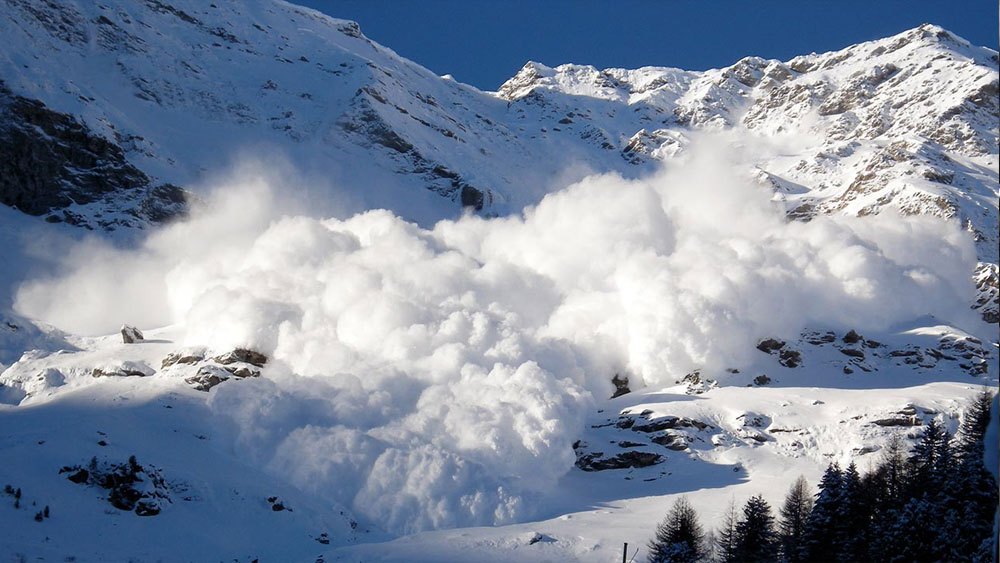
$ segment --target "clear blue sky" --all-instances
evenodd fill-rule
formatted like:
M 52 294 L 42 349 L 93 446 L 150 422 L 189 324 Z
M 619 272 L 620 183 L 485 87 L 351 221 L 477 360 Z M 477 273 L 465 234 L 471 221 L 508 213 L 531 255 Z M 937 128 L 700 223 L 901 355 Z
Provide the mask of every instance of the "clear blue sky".
M 607 0 L 291 0 L 340 18 L 358 21 L 365 35 L 439 74 L 451 73 L 456 79 L 492 91 L 530 59 L 553 66 L 567 62 L 591 64 L 599 68 L 616 67 L 633 68 L 650 65 L 699 70 L 729 65 L 748 54 L 784 60 L 799 54 L 828 51 L 862 41 L 892 35 L 924 23 L 936 23 L 976 44 L 998 49 L 998 0 L 809 0 L 783 1 Z

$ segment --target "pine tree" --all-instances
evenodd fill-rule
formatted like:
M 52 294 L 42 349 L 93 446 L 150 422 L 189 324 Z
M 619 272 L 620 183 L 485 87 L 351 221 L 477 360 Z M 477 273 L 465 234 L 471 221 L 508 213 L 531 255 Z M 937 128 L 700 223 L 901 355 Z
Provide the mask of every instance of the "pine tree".
M 953 441 L 955 460 L 953 476 L 948 481 L 948 490 L 953 509 L 948 513 L 949 519 L 945 530 L 952 533 L 952 546 L 954 557 L 969 558 L 980 550 L 984 541 L 993 539 L 992 528 L 998 500 L 996 482 L 983 463 L 984 437 L 991 416 L 992 394 L 985 389 L 972 400 L 964 415 L 958 433 Z
M 932 420 L 927 426 L 919 442 L 915 445 L 907 462 L 909 467 L 904 507 L 889 516 L 894 518 L 881 538 L 885 555 L 897 560 L 930 561 L 952 560 L 954 556 L 954 538 L 962 524 L 956 519 L 955 510 L 954 486 L 951 482 L 954 467 L 950 435 L 937 420 Z
M 800 558 L 806 561 L 831 560 L 839 559 L 842 544 L 840 531 L 843 511 L 844 484 L 842 471 L 837 463 L 832 463 L 828 467 L 820 481 L 817 497 L 808 519 L 804 537 L 801 545 Z
M 906 446 L 901 436 L 897 434 L 893 434 L 888 441 L 881 462 L 874 471 L 874 478 L 878 480 L 877 490 L 875 492 L 877 503 L 887 509 L 900 507 L 902 503 L 907 481 Z
M 808 518 L 813 506 L 813 500 L 806 481 L 804 477 L 800 476 L 791 487 L 780 510 L 779 533 L 781 553 L 783 560 L 793 563 L 801 562 L 800 551 Z
M 722 523 L 715 535 L 714 549 L 715 553 L 715 559 L 722 563 L 734 563 L 737 561 L 736 556 L 735 542 L 736 538 L 736 528 L 739 520 L 736 508 L 735 501 L 731 500 L 724 514 Z
M 951 460 L 949 443 L 950 437 L 948 433 L 936 419 L 932 419 L 925 430 L 920 440 L 914 447 L 908 461 L 912 475 L 909 485 L 911 489 L 910 497 L 920 496 L 925 491 L 937 488 L 945 480 Z
M 984 389 L 971 400 L 969 406 L 965 411 L 957 436 L 958 440 L 956 452 L 960 457 L 969 446 L 974 448 L 976 444 L 982 444 L 990 418 L 993 395 L 989 389 Z
M 870 502 L 866 497 L 861 477 L 853 460 L 843 474 L 843 502 L 838 532 L 843 542 L 840 558 L 844 561 L 860 561 L 870 559 L 868 552 L 868 539 L 866 535 L 870 518 Z
M 750 498 L 744 507 L 742 517 L 736 526 L 735 549 L 736 560 L 746 563 L 767 562 L 772 562 L 777 558 L 778 545 L 777 536 L 774 529 L 774 519 L 769 505 L 759 494 Z
M 899 562 L 929 563 L 943 560 L 939 553 L 944 546 L 940 543 L 937 517 L 938 512 L 934 504 L 921 494 L 921 498 L 912 498 L 900 509 L 893 512 L 893 519 L 888 523 L 884 535 L 878 539 L 882 544 L 880 560 Z
M 697 514 L 686 499 L 682 496 L 674 504 L 664 520 L 657 527 L 655 538 L 648 543 L 649 554 L 647 561 L 651 563 L 692 563 L 702 558 L 706 555 L 704 547 L 704 532 L 698 521 Z

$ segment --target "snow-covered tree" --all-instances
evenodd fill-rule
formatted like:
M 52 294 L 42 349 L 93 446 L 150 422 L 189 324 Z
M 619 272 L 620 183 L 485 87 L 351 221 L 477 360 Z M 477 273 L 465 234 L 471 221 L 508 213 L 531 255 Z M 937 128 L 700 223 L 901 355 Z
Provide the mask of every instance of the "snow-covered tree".
M 736 560 L 744 563 L 763 562 L 773 562 L 778 556 L 778 539 L 774 529 L 774 519 L 769 505 L 759 494 L 750 498 L 744 506 L 742 517 L 736 526 L 735 549 Z
M 648 563 L 692 563 L 705 557 L 704 532 L 698 520 L 697 514 L 685 497 L 677 499 L 663 521 L 658 525 L 654 539 L 648 543 L 649 554 L 647 559 Z
M 819 491 L 812 510 L 807 521 L 807 526 L 801 546 L 800 557 L 805 561 L 837 559 L 842 547 L 840 529 L 844 500 L 844 488 L 843 473 L 837 463 L 831 463 L 824 473 L 819 485 Z

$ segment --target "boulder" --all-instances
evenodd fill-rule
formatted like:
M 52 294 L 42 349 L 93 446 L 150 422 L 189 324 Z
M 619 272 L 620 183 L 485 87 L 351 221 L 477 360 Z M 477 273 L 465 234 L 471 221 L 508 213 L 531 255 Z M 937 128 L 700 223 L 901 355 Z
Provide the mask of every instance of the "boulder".
M 161 369 L 178 364 L 193 364 L 204 360 L 204 354 L 190 352 L 175 352 L 167 355 L 161 362 Z
M 627 375 L 624 376 L 616 373 L 611 381 L 615 386 L 616 389 L 611 398 L 615 398 L 631 392 L 630 391 L 629 384 L 629 379 Z
M 119 363 L 102 366 L 94 368 L 91 375 L 94 377 L 145 377 L 155 374 L 155 370 L 141 361 L 135 361 L 127 360 Z
M 137 327 L 125 324 L 121 328 L 121 333 L 124 344 L 129 344 L 145 340 L 141 331 Z
M 757 349 L 763 352 L 770 354 L 784 347 L 786 343 L 783 341 L 771 338 L 762 340 L 756 345 Z
M 217 363 L 224 365 L 229 365 L 238 362 L 248 363 L 257 367 L 263 367 L 268 360 L 267 356 L 258 352 L 249 349 L 241 348 L 237 348 L 232 351 L 212 358 Z
M 855 330 L 851 329 L 848 333 L 845 334 L 842 341 L 848 344 L 853 344 L 857 343 L 863 339 Z

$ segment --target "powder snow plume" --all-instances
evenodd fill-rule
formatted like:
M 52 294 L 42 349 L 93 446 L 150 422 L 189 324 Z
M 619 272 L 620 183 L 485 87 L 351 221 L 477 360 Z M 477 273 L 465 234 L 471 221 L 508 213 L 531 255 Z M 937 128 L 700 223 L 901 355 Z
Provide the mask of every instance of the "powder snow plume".
M 240 345 L 256 349 L 273 358 L 262 379 L 214 389 L 210 407 L 232 427 L 235 443 L 252 459 L 304 489 L 340 502 L 398 532 L 457 526 L 498 524 L 527 519 L 545 505 L 545 491 L 574 465 L 573 442 L 579 434 L 587 406 L 612 394 L 611 375 L 628 372 L 634 384 L 667 385 L 696 368 L 725 382 L 725 369 L 749 359 L 760 337 L 794 337 L 807 325 L 878 330 L 928 314 L 954 322 L 964 321 L 973 290 L 969 275 L 976 263 L 972 241 L 955 223 L 927 217 L 819 217 L 807 223 L 790 221 L 748 174 L 752 142 L 731 134 L 706 137 L 654 176 L 630 181 L 615 175 L 591 176 L 551 194 L 516 217 L 485 218 L 469 215 L 425 229 L 379 209 L 344 219 L 315 218 L 289 210 L 283 203 L 289 197 L 281 182 L 252 166 L 221 186 L 191 218 L 152 235 L 136 250 L 119 250 L 89 242 L 71 253 L 62 276 L 25 283 L 17 294 L 18 311 L 77 333 L 109 333 L 125 319 L 184 327 L 186 343 L 223 351 Z

